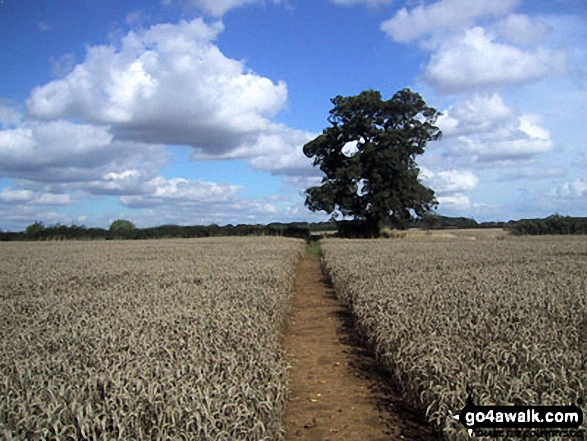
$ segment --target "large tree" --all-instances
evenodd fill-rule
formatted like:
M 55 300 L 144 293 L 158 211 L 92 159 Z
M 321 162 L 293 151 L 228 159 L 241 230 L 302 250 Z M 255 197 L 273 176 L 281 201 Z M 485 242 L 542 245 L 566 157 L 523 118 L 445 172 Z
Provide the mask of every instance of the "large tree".
M 370 90 L 351 97 L 337 96 L 331 100 L 334 106 L 328 119 L 331 125 L 319 136 L 305 145 L 303 149 L 306 156 L 314 159 L 314 165 L 319 167 L 325 175 L 320 186 L 306 189 L 306 204 L 311 211 L 325 211 L 335 218 L 339 215 L 350 216 L 361 228 L 364 236 L 377 236 L 381 225 L 388 225 L 404 229 L 415 213 L 418 218 L 431 211 L 437 204 L 433 191 L 422 184 L 418 178 L 419 172 L 415 158 L 423 153 L 427 142 L 438 139 L 442 133 L 435 125 L 438 112 L 427 105 L 420 95 L 404 88 L 387 101 L 382 100 L 380 92 Z

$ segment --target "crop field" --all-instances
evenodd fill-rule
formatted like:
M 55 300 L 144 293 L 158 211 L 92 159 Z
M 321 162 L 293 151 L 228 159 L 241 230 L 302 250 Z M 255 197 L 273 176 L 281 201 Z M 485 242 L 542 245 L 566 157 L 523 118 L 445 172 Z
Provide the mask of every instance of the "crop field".
M 322 242 L 324 265 L 342 302 L 348 305 L 355 316 L 360 333 L 373 349 L 380 363 L 385 366 L 407 402 L 425 412 L 429 421 L 449 439 L 467 439 L 466 431 L 450 417 L 464 406 L 467 396 L 467 385 L 472 387 L 475 404 L 570 405 L 587 396 L 587 241 L 585 237 L 551 237 L 485 239 L 473 240 L 469 238 L 392 240 L 353 240 L 329 239 Z
M 276 238 L 219 238 L 211 239 L 124 242 L 0 243 L 0 336 L 0 433 L 4 439 L 164 439 L 283 440 L 282 416 L 285 404 L 287 364 L 278 340 L 292 285 L 296 262 L 304 248 L 301 240 Z

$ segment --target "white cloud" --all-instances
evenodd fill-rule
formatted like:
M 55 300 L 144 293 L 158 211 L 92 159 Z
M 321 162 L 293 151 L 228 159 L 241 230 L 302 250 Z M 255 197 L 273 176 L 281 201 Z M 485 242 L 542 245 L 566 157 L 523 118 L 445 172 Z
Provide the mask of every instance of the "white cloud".
M 448 153 L 455 158 L 468 158 L 472 163 L 495 164 L 514 161 L 527 161 L 533 159 L 538 154 L 550 151 L 553 145 L 550 132 L 541 126 L 541 120 L 539 116 L 528 114 L 519 114 L 504 104 L 502 99 L 497 93 L 490 96 L 476 95 L 470 99 L 460 101 L 443 112 L 437 123 L 443 132 L 444 138 L 441 142 L 441 146 L 448 146 Z
M 479 180 L 477 176 L 470 171 L 453 169 L 434 173 L 429 170 L 425 170 L 422 177 L 426 184 L 439 194 L 456 193 L 473 190 L 478 186 Z
M 84 182 L 76 186 L 69 185 L 68 187 L 82 190 L 95 195 L 114 195 L 118 196 L 133 195 L 141 195 L 151 191 L 154 186 L 154 173 L 150 171 L 146 170 L 145 171 L 134 168 L 120 171 L 107 171 L 97 178 L 89 182 Z
M 305 210 L 300 212 L 299 200 L 292 201 L 287 198 L 279 197 L 269 197 L 265 199 L 255 199 L 245 198 L 240 195 L 241 187 L 232 185 L 183 179 L 170 179 L 158 178 L 153 181 L 154 185 L 149 192 L 139 196 L 121 196 L 121 203 L 130 209 L 141 209 L 141 217 L 137 224 L 142 226 L 170 224 L 193 225 L 197 224 L 204 225 L 212 223 L 226 224 L 253 223 L 269 223 L 277 220 L 288 221 L 299 221 L 304 217 L 316 217 Z
M 205 12 L 206 13 L 216 17 L 220 17 L 227 13 L 229 10 L 251 4 L 263 4 L 267 2 L 264 0 L 182 0 L 182 3 L 193 6 Z M 282 0 L 273 0 L 272 3 L 280 4 Z M 171 3 L 171 0 L 167 0 L 163 3 Z
M 440 92 L 445 94 L 458 93 L 482 89 L 493 89 L 511 85 L 528 83 L 544 78 L 566 74 L 566 53 L 561 50 L 555 51 L 541 47 L 531 51 L 525 51 L 517 47 L 495 42 L 494 36 L 489 35 L 480 26 L 466 31 L 464 35 L 448 39 L 441 44 L 438 50 L 433 53 L 430 61 L 425 70 L 423 78 Z
M 180 178 L 175 178 L 167 180 L 158 177 L 155 181 L 156 187 L 152 197 L 164 199 L 170 199 L 186 201 L 195 201 L 202 202 L 234 200 L 238 194 L 240 187 L 235 185 L 221 185 L 216 183 L 196 181 Z
M 9 103 L 4 101 L 5 100 L 0 99 L 0 129 L 9 128 L 16 125 L 22 121 L 22 113 Z
M 61 78 L 72 72 L 76 64 L 76 59 L 75 54 L 69 53 L 57 58 L 53 58 L 50 60 L 52 64 L 51 73 L 54 77 Z
M 300 221 L 305 217 L 324 221 L 324 216 L 319 217 L 304 209 L 300 211 L 299 206 L 273 202 L 269 200 L 264 200 L 240 198 L 236 200 L 223 203 L 208 203 L 202 206 L 196 203 L 174 204 L 171 210 L 169 205 L 158 205 L 151 208 L 142 208 L 140 217 L 137 221 L 137 226 L 147 226 L 167 224 L 192 225 L 205 225 L 213 223 L 220 224 L 238 224 L 242 223 L 251 224 L 266 224 L 277 220 L 286 221 Z
M 6 231 L 23 231 L 29 225 L 37 221 L 41 221 L 46 225 L 52 225 L 59 224 L 66 225 L 74 223 L 80 224 L 84 222 L 80 217 L 62 213 L 54 210 L 54 208 L 36 204 L 23 204 L 16 206 L 9 204 L 0 204 L 0 216 L 3 220 L 3 229 Z
M 544 42 L 548 36 L 552 34 L 552 28 L 549 24 L 537 19 L 534 19 L 524 14 L 511 14 L 506 17 L 495 24 L 492 29 L 499 38 L 509 43 L 520 45 L 536 45 Z
M 458 102 L 444 111 L 437 121 L 437 125 L 441 128 L 444 138 L 449 137 L 460 136 L 484 132 L 494 132 L 499 130 L 506 125 L 510 125 L 512 120 L 517 118 L 516 114 L 514 110 L 506 106 L 499 94 L 495 93 L 491 95 L 476 95 L 466 100 L 462 100 Z
M 420 179 L 424 185 L 434 190 L 441 210 L 447 210 L 454 213 L 460 213 L 465 212 L 474 206 L 465 192 L 476 189 L 479 183 L 479 179 L 472 171 L 454 169 L 435 172 L 424 166 L 420 166 Z
M 555 30 L 558 20 L 552 16 L 537 17 L 514 12 L 522 0 L 471 1 L 467 0 L 440 0 L 430 4 L 423 4 L 411 8 L 403 7 L 390 19 L 381 24 L 381 29 L 395 41 L 402 43 L 417 42 L 421 49 L 430 52 L 430 59 L 424 68 L 422 79 L 443 95 L 458 94 L 473 91 L 493 91 L 506 87 L 526 84 L 553 77 L 566 76 L 572 71 L 573 51 L 577 40 L 571 45 L 558 41 Z
M 68 205 L 72 202 L 70 194 L 60 194 L 48 193 L 44 193 L 36 196 L 35 203 L 43 205 Z
M 223 29 L 222 23 L 207 25 L 200 18 L 189 22 L 156 25 L 145 31 L 129 32 L 122 40 L 119 49 L 112 46 L 94 46 L 88 48 L 85 60 L 64 77 L 34 89 L 28 102 L 29 111 L 35 117 L 48 119 L 69 118 L 81 119 L 94 124 L 109 124 L 116 136 L 143 142 L 154 142 L 189 145 L 209 154 L 221 154 L 229 151 L 270 126 L 270 120 L 285 104 L 287 97 L 286 85 L 282 82 L 276 83 L 246 70 L 242 62 L 226 58 L 212 42 Z
M 437 199 L 439 203 L 439 208 L 455 211 L 464 211 L 468 210 L 473 206 L 468 196 L 461 193 L 457 193 L 452 195 L 444 196 L 439 196 Z
M 305 194 L 305 190 L 311 187 L 320 185 L 322 181 L 322 177 L 318 176 L 284 176 L 284 182 L 289 186 L 297 190 L 301 194 Z
M 222 155 L 212 155 L 196 152 L 193 157 L 198 160 L 213 159 L 245 159 L 253 167 L 259 170 L 268 171 L 275 175 L 292 176 L 305 176 L 320 173 L 312 165 L 312 160 L 303 154 L 303 145 L 315 138 L 318 134 L 291 128 L 281 124 L 272 124 L 265 130 L 233 150 Z
M 375 7 L 392 4 L 393 0 L 330 0 L 335 4 L 345 6 L 364 4 L 370 7 Z
M 56 165 L 63 166 L 73 165 L 80 155 L 86 158 L 94 151 L 102 150 L 112 142 L 112 136 L 102 128 L 86 125 L 76 125 L 61 121 L 44 123 L 31 122 L 18 127 L 0 132 L 0 158 L 1 168 L 8 173 L 12 170 L 18 170 L 45 167 Z
M 71 203 L 71 198 L 69 194 L 60 194 L 40 192 L 36 192 L 26 189 L 20 189 L 4 188 L 0 194 L 0 204 L 17 204 L 19 205 L 23 204 L 32 205 L 67 205 Z
M 150 21 L 151 17 L 143 10 L 139 10 L 128 13 L 125 19 L 126 24 L 132 27 L 136 27 L 140 28 L 144 26 L 144 24 Z
M 502 181 L 527 180 L 534 180 L 534 181 L 546 179 L 560 178 L 566 175 L 565 169 L 560 167 L 525 167 L 521 168 L 518 168 L 504 175 L 499 179 Z
M 249 154 L 254 155 L 250 158 L 249 162 L 254 168 L 269 171 L 273 174 L 289 176 L 304 176 L 315 175 L 319 172 L 312 165 L 312 159 L 306 157 L 303 152 L 303 145 L 315 138 L 317 134 L 300 130 L 292 129 L 282 125 L 274 125 L 271 130 L 266 133 L 259 136 L 252 144 L 243 146 L 245 150 L 250 149 Z
M 131 211 L 140 210 L 141 225 L 159 225 L 164 223 L 203 224 L 214 222 L 270 222 L 276 218 L 296 220 L 291 206 L 266 200 L 246 199 L 240 195 L 241 187 L 236 185 L 181 178 L 167 179 L 157 174 L 157 167 L 166 156 L 162 147 L 114 140 L 107 128 L 66 122 L 28 122 L 13 130 L 0 131 L 0 168 L 5 176 L 17 177 L 20 188 L 4 188 L 0 194 L 0 214 L 5 213 L 5 226 L 14 229 L 22 229 L 35 220 L 41 220 L 48 224 L 77 222 L 74 218 L 34 207 L 70 204 L 76 200 L 105 195 L 118 196 L 120 203 Z M 89 218 L 91 224 L 103 226 L 108 223 L 103 214 Z M 277 149 L 273 154 L 276 160 L 282 150 Z M 120 213 L 109 216 L 120 217 Z M 286 161 L 285 166 L 292 166 Z
M 0 131 L 0 172 L 3 176 L 43 183 L 65 183 L 88 182 L 101 178 L 109 173 L 119 173 L 129 169 L 141 169 L 145 173 L 151 173 L 160 165 L 164 164 L 165 154 L 164 146 L 116 140 L 106 127 L 87 124 L 76 124 L 65 121 L 25 121 L 15 127 Z
M 206 206 L 236 201 L 241 188 L 235 185 L 221 184 L 210 182 L 197 181 L 181 178 L 166 179 L 162 177 L 157 177 L 146 184 L 145 189 L 149 189 L 150 191 L 140 195 L 126 196 L 121 196 L 120 200 L 124 205 L 135 208 L 139 208 L 168 205 L 199 205 Z
M 0 202 L 4 203 L 23 202 L 31 200 L 33 196 L 33 194 L 30 190 L 26 190 L 22 189 L 15 190 L 8 188 L 4 188 L 0 194 Z
M 564 183 L 557 187 L 550 190 L 548 193 L 549 196 L 558 198 L 563 199 L 572 200 L 587 199 L 587 182 L 583 179 L 576 179 L 575 181 L 569 182 Z
M 30 207 L 62 204 L 103 195 L 118 196 L 120 203 L 130 211 L 140 210 L 143 225 L 170 223 L 188 224 L 218 222 L 267 222 L 277 219 L 300 220 L 297 204 L 242 198 L 240 186 L 177 177 L 170 180 L 159 175 L 158 168 L 164 165 L 167 155 L 163 144 L 154 144 L 158 128 L 190 139 L 195 159 L 244 159 L 256 168 L 288 176 L 309 176 L 316 173 L 309 159 L 304 156 L 301 147 L 316 135 L 271 122 L 271 115 L 282 107 L 285 97 L 285 88 L 244 70 L 242 63 L 225 58 L 214 45 L 209 44 L 206 51 L 192 51 L 194 42 L 186 33 L 201 33 L 204 40 L 214 35 L 213 28 L 196 22 L 173 25 L 163 25 L 149 29 L 150 37 L 128 33 L 119 49 L 105 46 L 89 48 L 87 59 L 66 76 L 36 90 L 28 101 L 30 113 L 41 119 L 23 120 L 22 115 L 9 113 L 11 124 L 0 131 L 0 174 L 17 179 L 24 189 L 6 191 L 0 201 L 0 213 L 8 206 L 22 214 L 8 218 L 5 225 L 18 225 L 22 228 L 38 218 L 46 222 L 70 223 L 70 217 Z M 91 224 L 105 225 L 105 213 L 89 218 Z M 200 94 L 196 103 L 188 96 L 191 89 Z M 148 60 L 156 60 L 161 69 L 150 69 L 155 65 Z M 199 64 L 200 74 L 194 72 L 192 64 Z M 180 77 L 186 80 L 182 84 L 173 83 Z M 160 89 L 164 84 L 171 96 Z M 68 118 L 74 118 L 82 123 L 70 122 Z M 275 100 L 265 100 L 269 93 Z M 149 46 L 151 37 L 157 42 Z M 150 129 L 154 136 L 146 136 Z
M 381 29 L 398 42 L 406 43 L 447 30 L 461 30 L 473 24 L 477 18 L 502 16 L 510 12 L 519 4 L 521 0 L 501 0 L 481 1 L 459 0 L 441 0 L 430 5 L 421 5 L 408 11 L 405 7 L 399 10 L 394 17 L 386 21 L 381 25 Z

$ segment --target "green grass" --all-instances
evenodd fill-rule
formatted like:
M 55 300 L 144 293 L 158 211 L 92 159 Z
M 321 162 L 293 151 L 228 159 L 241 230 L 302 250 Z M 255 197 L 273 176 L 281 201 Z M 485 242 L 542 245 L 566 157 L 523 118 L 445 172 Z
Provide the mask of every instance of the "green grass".
M 305 252 L 306 256 L 321 256 L 321 251 L 320 246 L 318 241 L 310 241 L 310 242 L 306 244 L 306 247 Z

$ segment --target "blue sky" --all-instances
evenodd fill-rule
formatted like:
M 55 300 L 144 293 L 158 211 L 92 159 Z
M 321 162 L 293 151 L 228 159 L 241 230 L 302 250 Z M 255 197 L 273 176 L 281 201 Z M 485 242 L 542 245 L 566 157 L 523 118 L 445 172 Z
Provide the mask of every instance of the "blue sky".
M 326 220 L 328 216 L 309 212 L 304 206 L 303 189 L 320 182 L 320 174 L 302 154 L 302 146 L 325 129 L 332 96 L 355 95 L 366 89 L 380 90 L 385 99 L 406 86 L 420 93 L 428 104 L 441 111 L 442 141 L 430 143 L 426 153 L 419 158 L 422 181 L 436 191 L 440 214 L 472 217 L 480 221 L 542 217 L 555 213 L 587 217 L 587 129 L 583 120 L 587 110 L 587 4 L 582 0 L 494 0 L 490 2 L 465 0 L 157 0 L 141 1 L 87 0 L 5 0 L 0 2 L 0 229 L 18 232 L 34 221 L 107 227 L 114 219 L 125 218 L 142 227 L 165 224 L 228 224 Z

